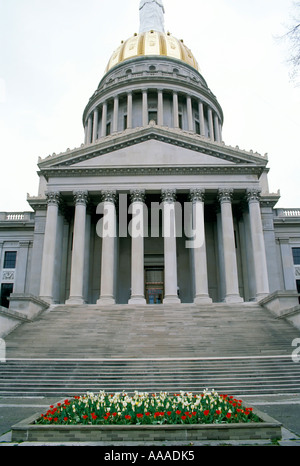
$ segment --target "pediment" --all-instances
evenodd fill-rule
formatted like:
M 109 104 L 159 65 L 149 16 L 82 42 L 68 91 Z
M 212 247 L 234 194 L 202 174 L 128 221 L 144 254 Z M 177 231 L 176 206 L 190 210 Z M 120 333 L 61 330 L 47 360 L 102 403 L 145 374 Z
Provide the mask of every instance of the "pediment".
M 113 152 L 91 158 L 78 163 L 72 164 L 73 168 L 111 167 L 150 166 L 174 166 L 179 165 L 192 166 L 203 165 L 207 166 L 216 165 L 232 165 L 234 162 L 229 161 L 210 155 L 182 147 L 173 146 L 167 143 L 154 140 L 149 140 Z
M 60 154 L 54 154 L 38 162 L 41 171 L 46 177 L 56 174 L 70 176 L 76 172 L 109 174 L 117 170 L 121 173 L 127 173 L 129 168 L 136 172 L 145 170 L 156 171 L 161 167 L 161 172 L 165 173 L 178 170 L 215 170 L 223 168 L 227 170 L 241 170 L 261 173 L 268 163 L 268 159 L 256 153 L 243 151 L 236 147 L 227 146 L 223 143 L 216 143 L 193 133 L 156 126 L 124 131 L 101 139 L 92 144 L 88 144 Z

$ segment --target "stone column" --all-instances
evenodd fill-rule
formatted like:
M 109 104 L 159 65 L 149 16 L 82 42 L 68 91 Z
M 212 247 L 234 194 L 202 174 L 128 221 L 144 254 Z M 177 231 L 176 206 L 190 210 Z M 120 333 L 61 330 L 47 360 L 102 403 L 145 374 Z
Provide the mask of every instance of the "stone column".
M 205 128 L 204 111 L 204 107 L 202 102 L 200 100 L 199 105 L 199 114 L 200 128 L 200 132 L 201 136 L 205 136 Z
M 84 276 L 85 250 L 86 213 L 86 208 L 88 196 L 87 191 L 74 192 L 75 208 L 75 213 L 72 256 L 70 288 L 70 296 L 66 303 L 67 304 L 83 304 L 84 300 L 83 296 Z
M 60 192 L 48 192 L 46 195 L 48 204 L 45 231 L 43 253 L 41 274 L 40 297 L 48 303 L 53 303 L 54 276 L 55 272 L 56 245 L 57 241 L 58 218 L 58 214 L 60 199 Z
M 260 189 L 249 189 L 247 192 L 247 198 L 249 206 L 249 210 L 250 224 L 252 244 L 254 264 L 254 269 L 256 285 L 256 299 L 258 300 L 266 297 L 269 293 L 269 286 L 267 266 L 265 247 L 260 207 Z
M 113 125 L 112 132 L 117 132 L 118 130 L 118 126 L 119 108 L 119 98 L 120 97 L 116 96 L 114 98 L 114 102 L 113 119 Z
M 219 119 L 216 113 L 214 116 L 214 128 L 215 140 L 218 142 L 220 142 L 219 124 Z
M 219 189 L 219 199 L 221 207 L 222 236 L 223 242 L 224 260 L 225 282 L 225 302 L 229 303 L 244 302 L 239 293 L 238 277 L 237 264 L 235 242 L 232 211 L 232 199 L 233 189 Z
M 206 251 L 205 231 L 204 210 L 204 190 L 200 189 L 190 189 L 190 199 L 193 204 L 193 228 L 195 231 L 195 246 L 192 250 L 193 254 L 194 280 L 195 286 L 195 291 L 194 304 L 209 304 L 213 302 L 209 296 L 208 289 L 207 258 Z
M 144 89 L 142 92 L 142 124 L 143 126 L 147 126 L 149 122 L 148 119 L 148 94 L 147 90 Z
M 107 104 L 108 103 L 104 102 L 102 108 L 102 121 L 101 132 L 101 136 L 104 137 L 106 136 L 106 132 L 107 118 Z
M 220 121 L 219 122 L 219 133 L 220 143 L 222 143 L 222 125 Z
M 18 252 L 17 253 L 16 276 L 14 288 L 14 293 L 25 293 L 25 288 L 27 271 L 28 255 L 30 243 L 29 241 L 20 241 L 19 246 Z
M 192 103 L 191 96 L 187 96 L 187 106 L 188 124 L 188 129 L 189 131 L 193 131 L 193 124 L 192 107 Z
M 208 108 L 208 122 L 210 137 L 211 141 L 214 141 L 214 133 L 213 122 L 212 109 L 210 108 Z
M 88 138 L 88 125 L 89 124 L 85 123 L 84 130 L 84 144 L 87 144 Z
M 92 138 L 93 143 L 97 140 L 98 134 L 98 120 L 99 114 L 98 109 L 97 107 L 94 111 L 93 116 L 93 140 Z
M 127 97 L 127 129 L 131 129 L 132 127 L 132 92 L 128 92 Z
M 100 297 L 96 304 L 103 305 L 110 305 L 115 304 L 115 276 L 116 232 L 116 210 L 115 206 L 116 198 L 116 192 L 108 190 L 109 191 L 102 191 L 102 199 L 104 216 L 102 220 L 102 229 L 101 233 L 102 241 L 101 272 Z
M 175 209 L 176 191 L 171 189 L 162 190 L 163 212 L 163 225 L 164 247 L 164 262 L 165 268 L 164 272 L 165 276 L 165 296 L 163 302 L 167 304 L 180 303 L 178 296 L 177 267 L 176 238 L 176 226 Z
M 178 104 L 178 96 L 177 92 L 174 91 L 173 94 L 173 122 L 174 128 L 179 128 L 179 121 Z
M 88 123 L 87 136 L 87 144 L 90 144 L 92 141 L 92 115 L 90 115 L 88 119 Z
M 145 192 L 142 190 L 133 190 L 131 193 L 131 203 L 130 211 L 133 215 L 133 218 L 131 222 L 131 227 L 130 231 L 132 244 L 131 259 L 131 297 L 128 303 L 131 304 L 147 304 L 144 295 L 144 217 L 144 206 Z
M 157 119 L 158 117 L 157 123 L 159 126 L 163 126 L 163 91 L 159 89 L 158 92 L 158 112 Z

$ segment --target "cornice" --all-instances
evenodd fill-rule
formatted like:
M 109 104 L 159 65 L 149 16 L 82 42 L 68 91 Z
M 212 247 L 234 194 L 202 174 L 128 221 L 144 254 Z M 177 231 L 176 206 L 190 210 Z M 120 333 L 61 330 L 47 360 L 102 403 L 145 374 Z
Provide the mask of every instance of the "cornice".
M 264 170 L 263 167 L 248 165 L 236 165 L 228 166 L 224 165 L 204 166 L 194 166 L 178 165 L 176 166 L 168 167 L 158 166 L 137 166 L 123 167 L 119 166 L 109 167 L 51 167 L 43 169 L 41 172 L 47 180 L 54 177 L 72 177 L 77 176 L 81 177 L 86 176 L 164 176 L 179 175 L 183 176 L 192 175 L 257 175 L 259 178 Z
M 267 158 L 260 155 L 261 154 L 241 150 L 237 147 L 227 146 L 222 143 L 213 142 L 199 135 L 186 131 L 155 125 L 148 125 L 147 127 L 137 128 L 124 131 L 99 139 L 95 143 L 86 145 L 58 154 L 54 154 L 44 159 L 39 159 L 38 165 L 41 171 L 52 169 L 71 167 L 75 164 L 128 147 L 150 140 L 155 140 L 198 152 L 240 165 L 257 165 L 260 170 L 265 169 L 268 162 Z

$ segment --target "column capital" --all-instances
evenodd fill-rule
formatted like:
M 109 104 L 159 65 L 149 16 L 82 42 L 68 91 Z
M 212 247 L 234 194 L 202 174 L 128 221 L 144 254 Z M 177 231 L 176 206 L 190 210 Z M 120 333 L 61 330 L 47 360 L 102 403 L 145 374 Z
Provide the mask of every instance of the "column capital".
M 74 191 L 73 194 L 75 205 L 87 205 L 88 201 L 88 191 Z
M 261 197 L 261 189 L 259 188 L 254 188 L 250 189 L 247 189 L 246 196 L 248 202 L 259 202 Z
M 161 194 L 162 200 L 163 202 L 172 203 L 176 201 L 176 189 L 162 189 Z
M 221 203 L 224 202 L 230 202 L 232 201 L 233 193 L 233 189 L 231 188 L 222 188 L 218 190 L 218 198 Z
M 131 202 L 144 202 L 145 200 L 145 190 L 135 189 L 133 190 L 131 190 L 130 193 Z
M 61 196 L 60 192 L 50 192 L 50 191 L 45 193 L 47 200 L 48 207 L 50 205 L 52 205 L 59 206 L 59 205 L 61 201 Z
M 117 197 L 116 191 L 112 190 L 103 190 L 102 192 L 101 190 L 102 202 L 110 202 L 114 204 L 116 203 L 116 195 Z
M 191 188 L 190 191 L 189 197 L 191 202 L 204 202 L 205 194 L 205 189 L 201 188 Z

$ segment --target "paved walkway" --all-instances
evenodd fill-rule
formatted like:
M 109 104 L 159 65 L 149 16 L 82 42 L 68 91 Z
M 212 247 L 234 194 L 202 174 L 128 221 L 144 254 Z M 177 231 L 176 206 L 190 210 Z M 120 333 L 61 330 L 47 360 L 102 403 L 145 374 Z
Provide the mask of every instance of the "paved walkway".
M 283 424 L 282 433 L 282 440 L 278 443 L 282 446 L 300 446 L 300 395 L 267 395 L 256 397 L 243 397 L 243 400 L 250 406 L 257 406 L 259 410 L 264 412 Z M 40 414 L 52 404 L 57 402 L 57 398 L 0 398 L 0 446 L 55 446 L 58 444 L 49 443 L 45 444 L 26 442 L 18 444 L 11 442 L 11 427 L 22 420 L 36 413 Z M 273 443 L 266 441 L 248 441 L 241 445 L 270 445 Z M 216 446 L 220 445 L 220 442 L 194 442 L 193 446 L 200 446 L 205 445 Z M 99 442 L 97 443 L 85 443 L 84 446 L 108 446 Z M 222 442 L 222 444 L 238 446 L 242 443 L 230 441 L 231 442 Z M 148 446 L 145 443 L 141 444 L 136 443 L 129 446 Z M 115 446 L 124 446 L 129 444 L 121 443 L 114 443 Z M 76 446 L 81 444 L 66 443 L 66 446 Z M 176 442 L 176 446 L 180 447 L 180 442 Z M 172 447 L 170 442 L 165 445 Z M 187 446 L 183 441 L 181 446 Z

